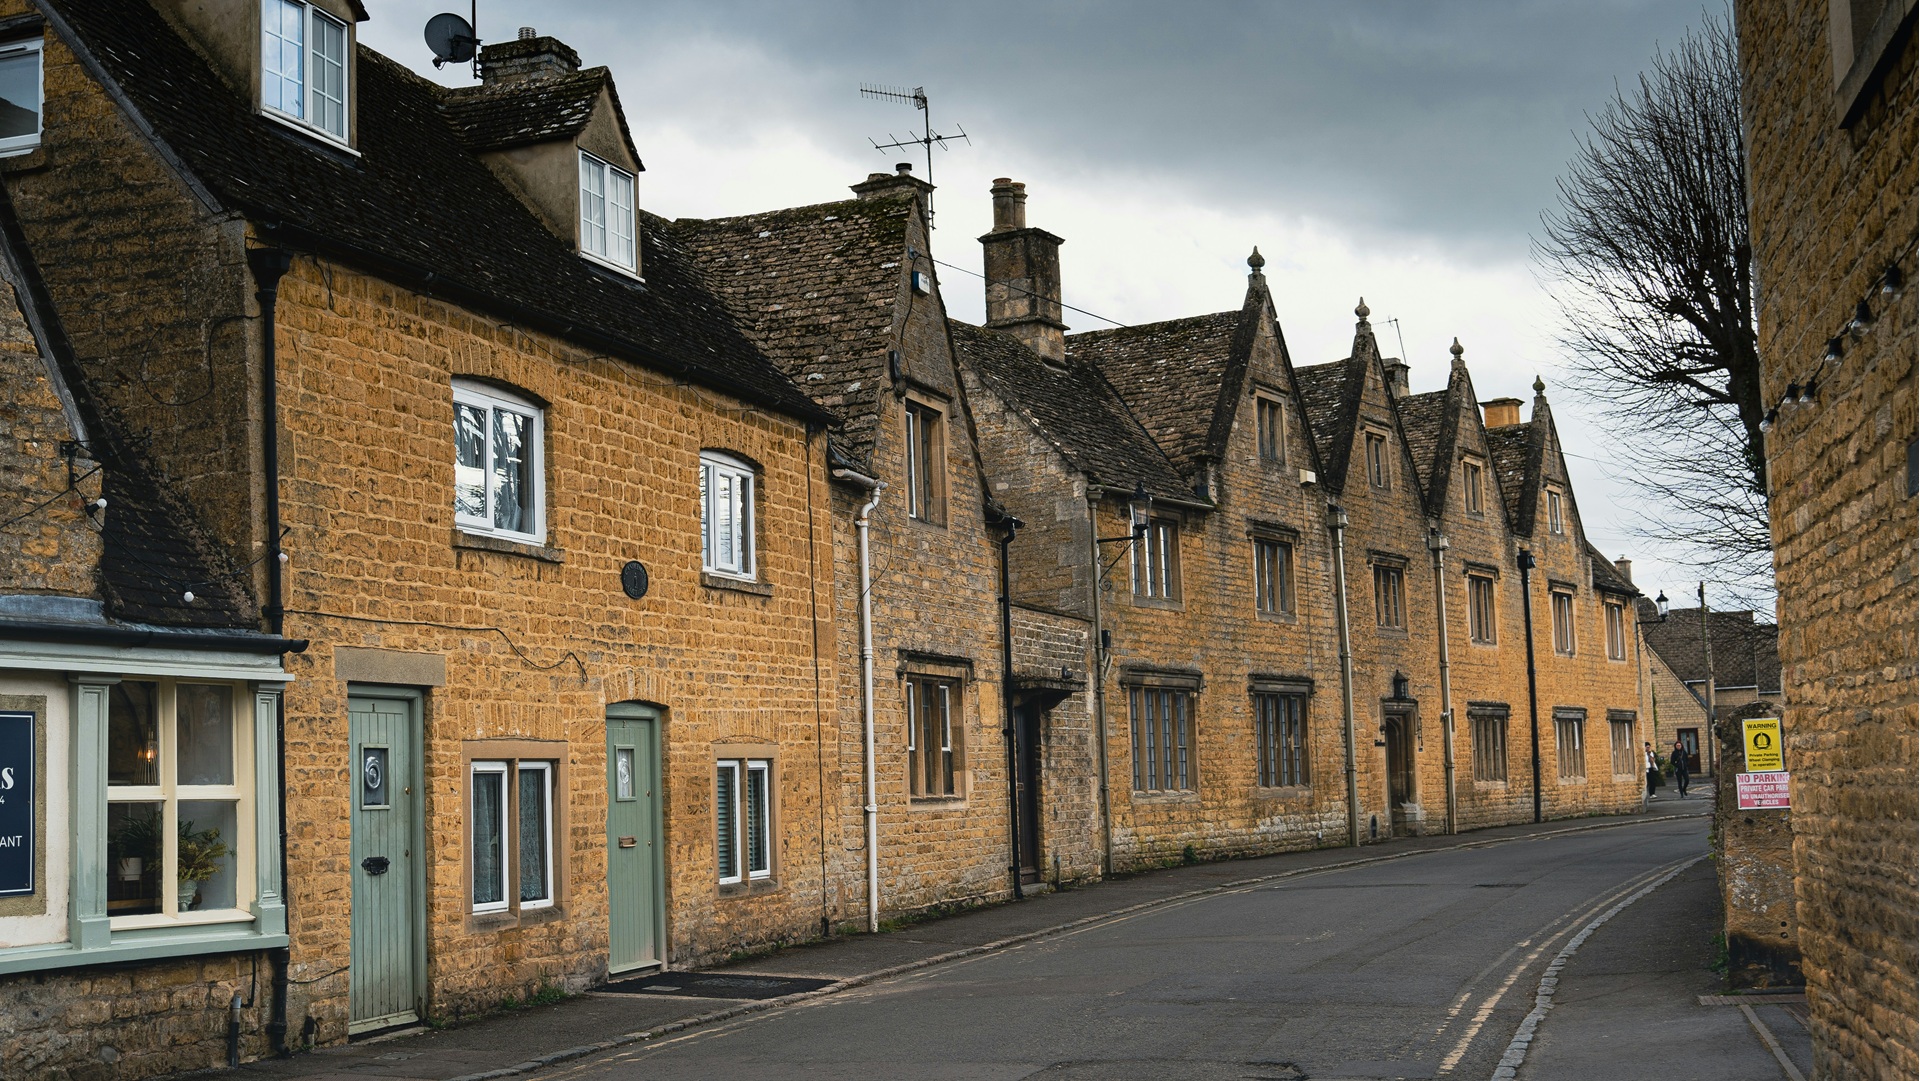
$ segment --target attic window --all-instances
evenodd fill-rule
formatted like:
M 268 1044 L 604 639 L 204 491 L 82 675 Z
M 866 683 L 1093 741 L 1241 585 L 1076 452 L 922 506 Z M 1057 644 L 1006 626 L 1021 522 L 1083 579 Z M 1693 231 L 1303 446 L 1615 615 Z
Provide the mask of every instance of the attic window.
M 635 176 L 590 154 L 580 151 L 580 251 L 591 259 L 637 274 L 635 232 Z
M 0 45 L 0 155 L 22 153 L 39 146 L 41 139 L 42 109 L 42 41 L 34 39 Z
M 262 0 L 261 75 L 262 108 L 270 115 L 286 118 L 344 143 L 348 137 L 347 60 L 350 34 L 347 24 L 300 0 Z

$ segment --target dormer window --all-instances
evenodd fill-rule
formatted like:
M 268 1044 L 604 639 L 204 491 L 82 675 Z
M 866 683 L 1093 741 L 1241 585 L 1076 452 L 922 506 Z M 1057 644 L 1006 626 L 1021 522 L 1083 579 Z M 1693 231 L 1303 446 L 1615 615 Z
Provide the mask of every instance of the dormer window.
M 262 0 L 261 88 L 263 109 L 270 115 L 289 119 L 340 142 L 348 141 L 347 66 L 349 35 L 347 24 L 300 0 Z
M 580 226 L 579 249 L 586 256 L 631 273 L 637 273 L 635 215 L 635 175 L 581 150 L 580 155 Z
M 24 153 L 39 146 L 41 139 L 42 111 L 42 40 L 37 38 L 0 44 L 0 156 Z

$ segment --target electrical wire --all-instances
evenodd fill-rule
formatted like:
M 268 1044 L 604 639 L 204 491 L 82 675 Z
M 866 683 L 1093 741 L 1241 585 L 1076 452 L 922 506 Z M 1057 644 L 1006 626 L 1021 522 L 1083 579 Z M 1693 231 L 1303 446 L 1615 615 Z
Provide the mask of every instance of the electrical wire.
M 1057 303 L 1064 309 L 1109 323 L 1117 328 L 1130 329 L 1130 325 L 1093 312 L 1058 301 L 1052 297 L 1041 294 L 1017 285 L 1010 281 L 990 279 L 983 274 L 961 266 L 928 256 L 936 264 L 965 273 L 980 279 L 987 284 L 1004 286 L 1032 297 Z
M 70 493 L 77 491 L 79 483 L 101 471 L 102 466 L 97 464 L 86 472 L 73 479 L 67 486 L 44 501 L 0 523 L 1 531 L 45 509 Z
M 583 661 L 573 650 L 567 650 L 552 664 L 539 664 L 516 643 L 506 630 L 497 626 L 470 626 L 429 621 L 388 619 L 314 610 L 289 609 L 285 613 L 290 614 L 389 625 L 426 627 L 468 633 L 497 633 L 512 652 L 529 667 L 541 671 L 550 671 L 563 665 L 570 659 L 576 664 L 583 682 L 589 678 Z

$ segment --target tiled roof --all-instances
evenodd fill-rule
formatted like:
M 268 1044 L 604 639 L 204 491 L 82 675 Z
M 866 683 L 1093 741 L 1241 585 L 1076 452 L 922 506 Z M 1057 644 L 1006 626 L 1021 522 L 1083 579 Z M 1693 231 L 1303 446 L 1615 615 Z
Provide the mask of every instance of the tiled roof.
M 1242 312 L 1236 310 L 1144 325 L 1070 335 L 1067 339 L 1069 356 L 1098 368 L 1177 468 L 1190 477 L 1210 452 L 1209 443 Z
M 473 150 L 494 150 L 576 136 L 591 117 L 601 88 L 611 86 L 608 69 L 598 67 L 565 75 L 500 84 L 455 88 L 445 91 L 441 108 Z
M 1405 396 L 1398 399 L 1397 406 L 1406 443 L 1415 464 L 1422 490 L 1432 492 L 1436 457 L 1443 441 L 1443 429 L 1449 403 L 1449 391 L 1443 390 Z
M 1752 611 L 1709 611 L 1706 622 L 1712 645 L 1714 678 L 1718 687 L 1757 686 L 1760 693 L 1778 693 L 1781 689 L 1781 668 L 1777 653 L 1778 629 L 1775 625 L 1756 622 Z M 1703 682 L 1707 676 L 1706 652 L 1702 642 L 1700 608 L 1670 608 L 1668 620 L 1659 622 L 1654 604 L 1643 598 L 1638 605 L 1647 643 L 1685 682 Z
M 1509 523 L 1516 533 L 1523 533 L 1522 515 L 1522 501 L 1526 492 L 1529 474 L 1533 467 L 1530 451 L 1533 426 L 1530 422 L 1487 429 L 1487 438 L 1492 464 L 1506 508 Z
M 1195 497 L 1181 474 L 1132 413 L 1100 370 L 1070 354 L 1065 370 L 1047 364 L 1040 356 L 1008 334 L 953 322 L 954 341 L 961 363 L 979 374 L 989 388 L 1023 416 L 1076 467 L 1097 483 L 1124 490 L 1143 483 L 1151 494 L 1190 500 Z
M 1633 596 L 1639 592 L 1632 582 L 1623 576 L 1603 552 L 1589 543 L 1586 547 L 1593 566 L 1593 585 L 1597 589 L 1625 596 Z
M 1295 375 L 1302 401 L 1302 408 L 1314 438 L 1321 462 L 1328 475 L 1321 480 L 1332 493 L 1342 491 L 1354 432 L 1360 396 L 1364 389 L 1364 361 L 1348 358 L 1341 361 L 1295 368 Z
M 903 260 L 914 202 L 903 193 L 900 197 L 856 199 L 723 219 L 674 221 L 668 229 L 767 356 L 823 406 L 842 416 L 846 426 L 839 435 L 845 449 L 860 459 L 870 454 L 881 394 L 890 388 L 885 356 L 892 343 L 897 301 L 905 293 Z
M 650 217 L 640 223 L 645 284 L 591 265 L 545 227 L 472 152 L 440 107 L 447 93 L 363 46 L 357 53 L 357 157 L 343 154 L 259 115 L 146 3 L 135 0 L 47 0 L 51 21 L 71 27 L 84 60 L 93 60 L 160 141 L 216 200 L 247 215 L 266 238 L 342 258 L 405 284 L 428 283 L 435 295 L 561 334 L 589 346 L 790 414 L 827 419 L 824 413 L 756 350 Z

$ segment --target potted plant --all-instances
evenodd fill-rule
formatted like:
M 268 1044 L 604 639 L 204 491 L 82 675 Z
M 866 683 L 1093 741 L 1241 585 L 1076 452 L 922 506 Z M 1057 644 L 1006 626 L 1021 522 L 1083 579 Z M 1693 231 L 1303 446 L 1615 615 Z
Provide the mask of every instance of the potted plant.
M 219 829 L 213 828 L 195 831 L 193 821 L 181 821 L 178 830 L 177 851 L 178 911 L 189 911 L 197 903 L 200 884 L 214 877 L 221 869 L 220 861 L 229 854 L 229 848 L 220 839 Z
M 117 830 L 111 840 L 120 879 L 124 882 L 137 883 L 143 878 L 146 865 L 158 859 L 161 854 L 160 818 L 155 815 L 131 817 Z

